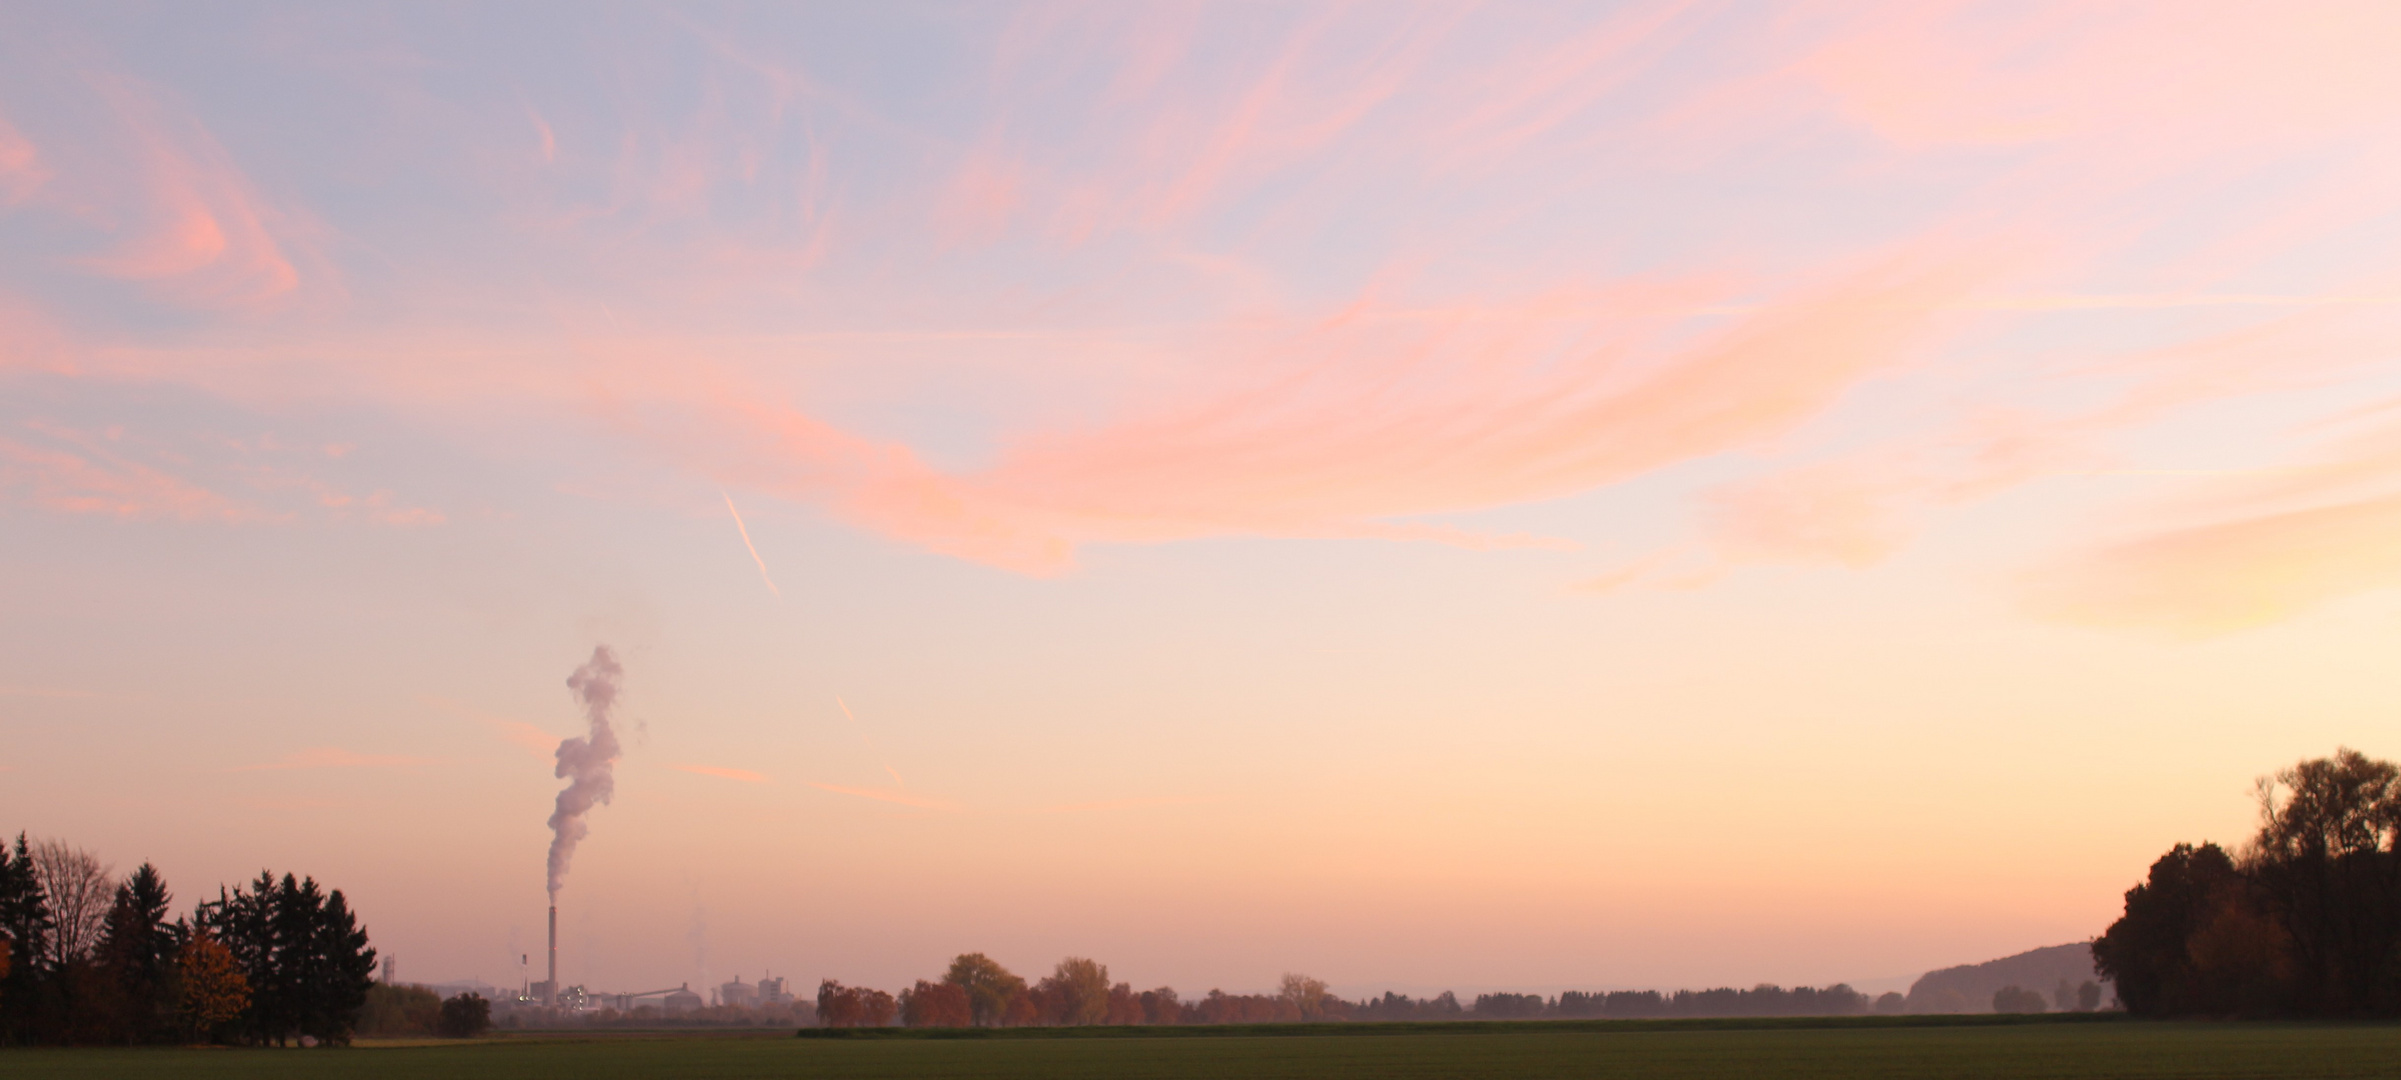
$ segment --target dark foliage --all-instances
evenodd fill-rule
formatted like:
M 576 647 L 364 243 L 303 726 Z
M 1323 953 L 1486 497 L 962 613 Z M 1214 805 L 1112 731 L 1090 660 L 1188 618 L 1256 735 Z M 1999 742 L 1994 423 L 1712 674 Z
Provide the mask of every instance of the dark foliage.
M 82 995 L 83 1014 L 91 1028 L 85 1041 L 152 1043 L 170 1040 L 174 1033 L 174 969 L 182 932 L 166 918 L 172 895 L 152 865 L 145 863 L 119 887 L 106 917 L 90 980 L 92 990 Z
M 357 1035 L 369 1037 L 397 1037 L 430 1036 L 437 1033 L 443 999 L 431 989 L 416 985 L 393 985 L 379 982 L 369 988 L 356 1027 Z
M 285 1045 L 305 1039 L 338 1046 L 350 1042 L 372 980 L 376 956 L 338 889 L 327 895 L 313 879 L 286 874 L 280 882 L 264 870 L 249 886 L 220 891 L 219 899 L 199 905 L 195 923 L 216 937 L 233 955 L 250 988 L 250 1004 L 234 1026 L 238 1040 L 255 1045 Z
M 44 1021 L 51 1010 L 52 969 L 44 963 L 53 921 L 28 851 L 27 837 L 20 833 L 12 853 L 0 846 L 0 934 L 7 938 L 11 965 L 0 981 L 0 1038 L 12 1043 L 32 1042 L 46 1035 Z
M 1476 998 L 1472 1008 L 1473 1014 L 1480 1019 L 1506 1019 L 1539 1018 L 1551 1012 L 1550 1006 L 1541 995 L 1507 993 L 1482 994 Z
M 2401 768 L 2343 748 L 2330 758 L 2306 761 L 2260 783 L 2261 828 L 2250 849 L 2238 860 L 2214 844 L 2176 846 L 2154 863 L 2146 880 L 2127 892 L 2124 914 L 2091 947 L 2099 970 L 2114 980 L 2127 1011 L 2144 1016 L 2401 1016 Z
M 483 1034 L 491 1028 L 490 1001 L 476 994 L 462 993 L 443 1002 L 440 1007 L 437 1029 L 442 1036 L 453 1038 L 470 1038 Z
M 2042 993 L 2015 986 L 2008 986 L 1996 991 L 1992 1000 L 1993 1012 L 2003 1014 L 2031 1014 L 2049 1012 L 2049 1004 Z

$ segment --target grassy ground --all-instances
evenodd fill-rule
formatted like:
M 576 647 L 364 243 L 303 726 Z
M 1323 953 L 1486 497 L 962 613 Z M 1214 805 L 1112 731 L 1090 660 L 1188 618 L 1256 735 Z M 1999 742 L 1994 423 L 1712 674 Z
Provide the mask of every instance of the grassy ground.
M 356 1047 L 346 1050 L 0 1050 L 0 1077 L 101 1078 L 443 1077 L 470 1080 L 607 1080 L 618 1077 L 739 1078 L 1129 1078 L 1135 1080 L 1190 1078 L 1633 1078 L 1730 1077 L 1739 1080 L 1919 1078 L 2306 1078 L 2401 1077 L 2401 1025 L 2215 1025 L 2118 1022 L 1883 1026 L 1845 1024 L 1808 1027 L 1445 1025 L 1438 1029 L 1304 1035 L 1213 1034 L 1205 1037 L 928 1039 L 924 1038 L 798 1039 L 787 1033 L 613 1035 L 594 1038 L 514 1036 L 472 1042 Z

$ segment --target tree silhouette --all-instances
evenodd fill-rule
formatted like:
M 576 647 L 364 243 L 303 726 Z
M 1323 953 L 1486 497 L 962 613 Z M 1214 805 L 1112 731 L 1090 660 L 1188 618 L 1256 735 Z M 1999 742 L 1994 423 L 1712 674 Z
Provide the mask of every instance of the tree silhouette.
M 442 1003 L 436 1029 L 442 1036 L 450 1038 L 471 1038 L 482 1034 L 491 1028 L 489 1001 L 478 994 L 462 993 Z
M 2260 829 L 2240 863 L 2215 845 L 2177 845 L 2153 865 L 2147 880 L 2128 892 L 2124 914 L 2092 945 L 2097 967 L 2118 984 L 2119 1001 L 2137 1015 L 2240 1015 L 2401 1016 L 2401 768 L 2342 747 L 2331 757 L 2302 762 L 2259 783 Z
M 0 976 L 0 1026 L 0 1037 L 10 1041 L 26 1041 L 37 1034 L 36 1026 L 48 973 L 49 937 L 54 924 L 30 854 L 26 836 L 20 832 L 13 853 L 0 847 L 0 934 L 8 938 L 10 962 L 5 976 Z
M 176 929 L 166 919 L 172 896 L 154 866 L 144 862 L 119 888 L 105 917 L 97 951 L 101 972 L 111 987 L 115 1015 L 106 1019 L 112 1041 L 149 1042 L 165 1037 L 171 1030 L 173 1006 L 171 982 L 179 944 Z
M 251 1001 L 240 1025 L 245 1042 L 282 1045 L 305 1037 L 323 1043 L 345 1044 L 350 1038 L 374 972 L 375 954 L 338 889 L 328 897 L 313 879 L 286 874 L 280 882 L 264 870 L 247 888 L 238 887 L 199 908 L 194 922 L 216 935 L 237 961 L 251 987 Z
M 2177 844 L 2151 866 L 2146 880 L 2125 893 L 2125 913 L 2091 946 L 2098 971 L 2113 980 L 2128 1011 L 2137 1015 L 2168 1015 L 2189 1011 L 2193 1005 L 2195 972 L 2188 944 L 2212 914 L 2221 897 L 2241 881 L 2231 858 L 2216 844 Z
M 2401 972 L 2394 961 L 2401 942 L 2401 856 L 2394 844 L 2401 827 L 2401 768 L 2341 747 L 2333 757 L 2303 762 L 2259 783 L 2261 824 L 2249 873 L 2289 941 L 2300 1010 L 2320 1014 L 2391 1014 L 2401 1010 Z

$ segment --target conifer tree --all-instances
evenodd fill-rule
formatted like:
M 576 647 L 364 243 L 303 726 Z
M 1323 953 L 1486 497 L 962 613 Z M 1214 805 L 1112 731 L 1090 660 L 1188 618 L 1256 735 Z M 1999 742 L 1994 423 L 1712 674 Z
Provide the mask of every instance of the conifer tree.
M 172 1004 L 172 975 L 179 945 L 177 928 L 166 921 L 171 896 L 156 869 L 146 862 L 119 887 L 105 920 L 98 955 L 103 976 L 112 984 L 116 1015 L 107 1019 L 112 1041 L 147 1042 L 160 1040 L 168 1033 Z
M 0 846 L 0 934 L 8 939 L 10 960 L 5 976 L 0 978 L 0 1041 L 23 1042 L 39 1037 L 38 1018 L 43 1008 L 48 969 L 44 962 L 53 921 L 31 859 L 26 836 L 20 832 L 13 854 Z

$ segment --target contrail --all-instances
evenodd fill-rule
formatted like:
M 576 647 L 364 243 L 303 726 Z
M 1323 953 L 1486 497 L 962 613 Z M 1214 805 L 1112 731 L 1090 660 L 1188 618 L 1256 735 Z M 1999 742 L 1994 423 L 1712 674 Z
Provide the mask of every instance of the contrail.
M 852 723 L 855 731 L 877 756 L 881 759 L 880 750 L 865 733 L 864 726 L 860 724 L 845 702 L 837 695 L 837 704 Z M 906 784 L 888 762 L 882 762 L 883 769 L 894 779 L 897 786 L 905 790 Z
M 557 796 L 555 810 L 548 823 L 554 834 L 548 857 L 548 890 L 554 906 L 577 844 L 589 833 L 585 817 L 595 805 L 609 803 L 613 795 L 613 762 L 621 755 L 609 714 L 619 690 L 620 665 L 607 645 L 598 645 L 589 660 L 572 674 L 566 683 L 585 710 L 589 725 L 589 734 L 564 739 L 556 749 L 556 776 L 571 781 Z
M 746 548 L 752 556 L 767 587 L 780 600 L 780 590 L 772 580 L 748 533 L 745 525 L 729 494 L 721 490 L 721 493 L 732 516 Z

